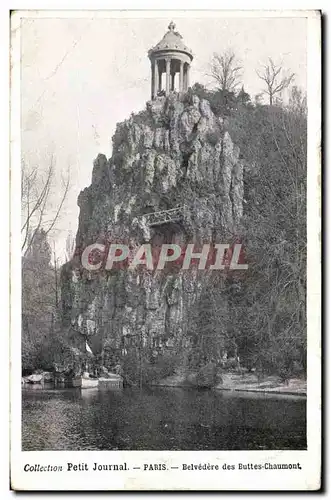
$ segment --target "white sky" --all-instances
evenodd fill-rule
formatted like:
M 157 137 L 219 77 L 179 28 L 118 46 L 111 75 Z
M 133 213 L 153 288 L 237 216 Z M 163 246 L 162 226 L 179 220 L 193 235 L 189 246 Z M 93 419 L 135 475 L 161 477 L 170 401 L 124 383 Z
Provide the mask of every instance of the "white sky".
M 41 171 L 47 164 L 47 155 L 54 153 L 57 162 L 58 182 L 60 187 L 60 173 L 70 165 L 72 186 L 57 231 L 53 236 L 57 241 L 58 248 L 63 249 L 68 229 L 76 231 L 78 218 L 77 196 L 82 189 L 90 184 L 93 160 L 99 152 L 111 156 L 111 138 L 115 130 L 116 123 L 129 117 L 131 112 L 143 109 L 150 95 L 150 63 L 146 52 L 159 41 L 166 31 L 171 18 L 128 19 L 58 18 L 30 19 L 23 20 L 21 40 L 22 46 L 22 74 L 21 83 L 22 105 L 22 155 L 29 164 L 37 164 Z M 231 47 L 241 60 L 244 70 L 243 79 L 245 90 L 253 96 L 261 91 L 261 82 L 254 71 L 269 57 L 296 73 L 295 83 L 306 90 L 306 40 L 307 22 L 305 18 L 218 18 L 214 12 L 209 18 L 173 18 L 177 28 L 194 54 L 191 72 L 191 84 L 197 81 L 204 84 L 210 83 L 210 77 L 206 76 L 209 60 L 214 52 L 221 52 Z

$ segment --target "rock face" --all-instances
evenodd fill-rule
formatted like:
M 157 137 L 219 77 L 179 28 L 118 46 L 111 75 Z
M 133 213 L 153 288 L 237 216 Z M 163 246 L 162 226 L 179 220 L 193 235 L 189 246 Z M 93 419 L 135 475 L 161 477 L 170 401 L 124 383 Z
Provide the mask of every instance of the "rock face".
M 100 353 L 104 347 L 120 349 L 137 336 L 147 345 L 156 346 L 161 344 L 170 346 L 185 345 L 188 336 L 187 327 L 189 314 L 199 291 L 199 280 L 194 270 L 176 270 L 165 273 L 160 271 L 148 272 L 120 270 L 90 272 L 82 268 L 79 255 L 87 246 L 97 242 L 103 244 L 107 241 L 129 243 L 133 246 L 148 242 L 155 246 L 164 243 L 195 243 L 228 242 L 229 234 L 235 234 L 242 214 L 243 180 L 243 167 L 239 157 L 239 150 L 232 142 L 229 134 L 222 129 L 222 123 L 212 112 L 208 102 L 190 93 L 183 96 L 174 93 L 147 103 L 146 110 L 117 125 L 113 140 L 113 154 L 109 160 L 101 153 L 94 162 L 91 185 L 80 193 L 78 203 L 80 208 L 79 225 L 76 240 L 76 256 L 62 268 L 62 297 L 64 322 L 71 325 L 73 331 L 86 335 L 94 351 Z M 144 226 L 143 214 L 174 208 L 178 206 L 186 206 L 183 222 L 153 227 Z

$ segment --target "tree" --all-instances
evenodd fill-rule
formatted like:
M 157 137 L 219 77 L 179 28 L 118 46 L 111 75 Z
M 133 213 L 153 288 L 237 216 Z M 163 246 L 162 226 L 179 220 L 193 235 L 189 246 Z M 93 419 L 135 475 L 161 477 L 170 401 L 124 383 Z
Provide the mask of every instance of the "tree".
M 247 164 L 245 175 L 245 203 L 244 230 L 245 248 L 249 267 L 244 280 L 234 284 L 239 285 L 239 291 L 231 296 L 230 312 L 231 322 L 235 327 L 240 357 L 248 367 L 254 366 L 262 371 L 277 373 L 285 380 L 293 373 L 305 370 L 306 364 L 306 145 L 306 113 L 301 95 L 286 107 L 257 106 L 253 110 L 243 109 L 230 121 L 230 134 L 242 151 Z M 298 97 L 299 93 L 295 90 L 294 95 Z
M 22 235 L 22 251 L 24 255 L 28 252 L 32 245 L 36 236 L 41 229 L 45 232 L 46 236 L 54 229 L 58 220 L 66 198 L 69 191 L 70 181 L 69 168 L 65 179 L 62 179 L 63 188 L 58 201 L 54 209 L 51 198 L 52 191 L 56 190 L 55 181 L 55 168 L 53 155 L 51 155 L 48 166 L 45 171 L 41 171 L 36 167 L 31 167 L 22 160 L 21 183 L 21 199 L 22 221 L 21 233 Z
M 63 328 L 59 321 L 60 305 L 59 271 L 56 253 L 51 251 L 51 247 L 47 239 L 46 231 L 42 229 L 35 232 L 33 241 L 22 259 L 22 366 L 23 372 L 30 372 L 36 369 L 48 370 L 54 368 L 55 362 L 69 368 L 75 362 L 69 338 L 63 334 Z
M 304 116 L 307 114 L 307 100 L 306 96 L 302 90 L 298 86 L 294 85 L 291 89 L 289 100 L 289 104 L 288 106 L 289 110 L 293 112 L 294 114 Z
M 65 179 L 62 179 L 63 188 L 58 202 L 53 204 L 52 194 L 56 189 L 55 167 L 53 155 L 51 155 L 47 168 L 43 170 L 36 167 L 30 167 L 26 162 L 22 160 L 21 195 L 22 227 L 21 226 L 22 242 L 22 363 L 24 370 L 49 367 L 51 360 L 51 350 L 48 345 L 50 341 L 54 342 L 54 334 L 59 302 L 58 269 L 56 254 L 54 258 L 54 267 L 51 263 L 52 252 L 48 240 L 48 236 L 55 227 L 59 217 L 69 190 L 69 170 Z
M 221 91 L 234 92 L 240 83 L 242 67 L 239 63 L 232 49 L 230 49 L 223 53 L 214 53 L 210 65 L 210 70 L 211 72 L 209 76 L 211 76 L 217 84 Z
M 295 74 L 284 70 L 281 65 L 276 65 L 270 57 L 267 64 L 263 66 L 263 70 L 261 71 L 256 70 L 257 76 L 265 83 L 266 87 L 263 91 L 269 98 L 269 104 L 273 106 L 276 96 L 281 94 L 282 91 L 289 87 L 294 78 Z
M 67 236 L 66 241 L 65 258 L 66 262 L 68 262 L 73 258 L 75 250 L 75 239 L 71 230 L 69 230 Z
M 250 95 L 244 90 L 244 86 L 243 85 L 240 91 L 237 96 L 237 103 L 243 106 L 252 106 L 251 101 Z
M 228 322 L 227 299 L 224 284 L 225 276 L 212 273 L 207 271 L 204 274 L 197 277 L 200 287 L 199 293 L 189 312 L 188 334 L 194 347 L 192 355 L 195 363 L 198 365 L 204 364 L 213 360 L 218 360 L 224 350 L 228 348 L 231 341 L 228 334 Z
M 32 369 L 41 367 L 42 359 L 41 353 L 45 344 L 51 333 L 55 312 L 55 303 L 54 274 L 51 265 L 51 257 L 52 253 L 47 238 L 46 232 L 41 229 L 34 232 L 34 239 L 29 245 L 26 254 L 22 258 L 22 347 L 23 369 Z
M 200 99 L 206 99 L 210 104 L 211 109 L 216 116 L 220 116 L 222 117 L 231 115 L 237 108 L 239 106 L 251 106 L 250 98 L 249 94 L 246 93 L 243 88 L 237 95 L 233 91 L 217 89 L 211 90 L 207 90 L 205 87 L 198 83 L 195 83 L 192 88 L 192 92 L 197 95 L 198 95 Z

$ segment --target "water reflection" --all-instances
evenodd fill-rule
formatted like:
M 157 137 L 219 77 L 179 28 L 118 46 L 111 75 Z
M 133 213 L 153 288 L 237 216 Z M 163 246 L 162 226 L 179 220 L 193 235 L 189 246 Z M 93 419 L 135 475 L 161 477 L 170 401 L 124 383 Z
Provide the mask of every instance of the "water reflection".
M 110 450 L 115 449 L 144 450 L 263 449 L 306 449 L 306 438 L 305 399 L 256 394 L 190 390 L 175 388 L 156 388 L 144 390 L 102 391 L 93 388 L 84 390 L 76 389 L 52 390 L 23 390 L 23 424 L 22 434 L 23 450 Z

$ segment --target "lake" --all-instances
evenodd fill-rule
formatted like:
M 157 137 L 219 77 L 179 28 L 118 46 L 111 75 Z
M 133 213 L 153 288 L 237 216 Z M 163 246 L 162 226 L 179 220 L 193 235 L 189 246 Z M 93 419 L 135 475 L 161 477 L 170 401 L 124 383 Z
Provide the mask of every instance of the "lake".
M 306 399 L 302 397 L 280 395 L 221 391 L 210 391 L 176 388 L 125 389 L 121 391 L 90 389 L 39 389 L 35 388 L 22 390 L 22 451 L 41 450 L 221 450 L 306 449 Z

